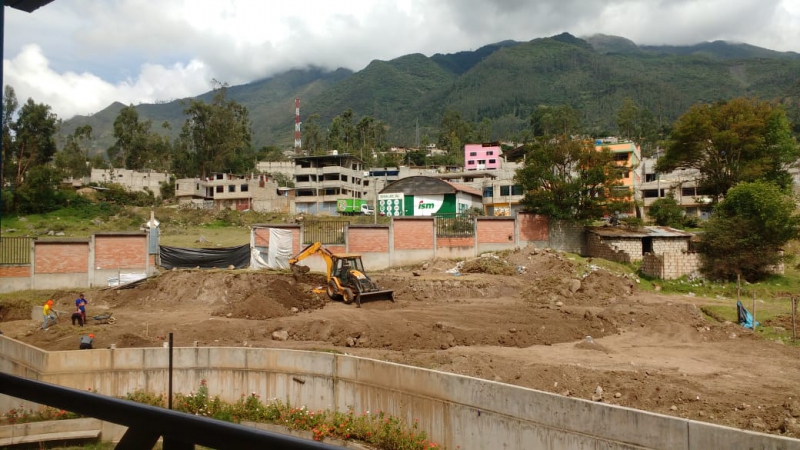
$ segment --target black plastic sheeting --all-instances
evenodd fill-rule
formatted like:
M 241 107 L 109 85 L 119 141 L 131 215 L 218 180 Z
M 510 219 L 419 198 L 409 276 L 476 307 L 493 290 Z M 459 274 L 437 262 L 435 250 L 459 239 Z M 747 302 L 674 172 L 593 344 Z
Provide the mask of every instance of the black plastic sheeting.
M 246 244 L 238 247 L 214 248 L 184 248 L 164 246 L 160 246 L 160 252 L 161 266 L 167 269 L 178 268 L 227 268 L 232 265 L 239 270 L 250 267 L 250 245 Z

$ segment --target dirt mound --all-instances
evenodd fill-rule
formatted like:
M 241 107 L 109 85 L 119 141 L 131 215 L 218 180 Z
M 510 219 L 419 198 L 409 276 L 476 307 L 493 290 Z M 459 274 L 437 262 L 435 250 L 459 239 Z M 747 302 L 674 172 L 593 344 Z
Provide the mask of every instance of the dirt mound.
M 495 275 L 513 275 L 517 273 L 517 267 L 510 264 L 506 261 L 497 257 L 488 256 L 465 261 L 460 269 L 460 273 L 483 273 Z
M 322 294 L 313 293 L 310 286 L 302 283 L 295 283 L 289 279 L 275 277 L 257 289 L 248 290 L 241 295 L 225 297 L 223 305 L 213 311 L 211 315 L 258 320 L 262 320 L 290 315 L 296 312 L 321 308 L 325 305 L 327 297 Z
M 119 348 L 133 348 L 155 346 L 157 342 L 139 335 L 131 333 L 124 333 L 118 337 L 115 341 L 116 346 Z M 162 344 L 158 343 L 159 347 Z

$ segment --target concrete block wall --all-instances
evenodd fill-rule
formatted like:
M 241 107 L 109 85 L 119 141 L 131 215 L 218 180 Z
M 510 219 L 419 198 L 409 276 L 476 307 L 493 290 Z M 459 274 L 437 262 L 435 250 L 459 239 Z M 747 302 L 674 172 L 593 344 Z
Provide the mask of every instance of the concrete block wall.
M 644 256 L 641 269 L 644 274 L 662 279 L 676 279 L 699 270 L 701 266 L 701 259 L 699 254 L 695 253 L 687 253 L 682 252 L 676 253 L 653 254 L 649 253 Z
M 586 254 L 586 233 L 583 225 L 564 221 L 552 221 L 549 226 L 546 238 L 549 242 L 550 247 L 557 250 L 581 254 Z
M 411 422 L 416 419 L 431 439 L 449 448 L 489 449 L 502 448 L 509 450 L 539 448 L 558 450 L 600 448 L 611 450 L 654 449 L 695 450 L 713 448 L 746 448 L 800 450 L 800 440 L 756 433 L 554 394 L 481 379 L 346 355 L 278 349 L 276 348 L 175 348 L 173 381 L 179 392 L 194 390 L 205 379 L 211 393 L 230 403 L 254 391 L 264 399 L 277 399 L 313 409 L 383 411 Z M 0 335 L 0 368 L 8 372 L 83 390 L 90 387 L 105 395 L 121 396 L 139 389 L 163 394 L 167 389 L 168 350 L 160 348 L 100 349 L 91 351 L 45 352 Z M 0 413 L 17 406 L 19 401 L 0 395 Z
M 596 257 L 623 263 L 628 263 L 634 260 L 634 256 L 638 254 L 638 259 L 642 259 L 642 246 L 640 240 L 632 239 L 605 239 L 598 235 L 593 233 L 586 233 L 586 255 L 592 257 Z
M 652 247 L 653 253 L 659 254 L 688 252 L 689 248 L 689 239 L 681 237 L 679 238 L 652 238 L 653 248 Z

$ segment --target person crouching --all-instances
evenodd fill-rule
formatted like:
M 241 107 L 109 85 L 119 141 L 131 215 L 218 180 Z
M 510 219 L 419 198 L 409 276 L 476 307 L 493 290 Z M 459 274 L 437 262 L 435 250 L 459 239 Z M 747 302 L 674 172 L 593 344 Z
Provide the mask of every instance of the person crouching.
M 73 327 L 77 323 L 77 324 L 82 327 L 84 326 L 84 319 L 83 312 L 79 309 L 74 312 L 73 311 L 71 318 Z
M 94 334 L 91 334 L 82 336 L 81 335 L 79 349 L 93 349 Z

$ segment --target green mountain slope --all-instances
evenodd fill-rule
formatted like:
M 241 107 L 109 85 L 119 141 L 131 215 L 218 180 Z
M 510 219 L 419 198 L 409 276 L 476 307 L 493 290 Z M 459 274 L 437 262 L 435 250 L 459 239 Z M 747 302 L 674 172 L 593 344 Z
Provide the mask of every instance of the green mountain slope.
M 565 33 L 557 36 L 524 42 L 506 41 L 485 46 L 473 51 L 427 57 L 420 54 L 407 55 L 388 61 L 375 61 L 356 73 L 342 69 L 329 73 L 319 69 L 293 70 L 264 80 L 229 88 L 229 97 L 249 107 L 256 145 L 291 145 L 293 141 L 294 98 L 300 97 L 302 120 L 315 113 L 320 115 L 322 127 L 335 116 L 352 107 L 357 116 L 370 115 L 390 125 L 388 138 L 398 145 L 413 145 L 417 123 L 422 133 L 435 140 L 442 112 L 455 108 L 466 118 L 477 122 L 487 118 L 492 121 L 492 139 L 509 138 L 525 126 L 532 111 L 539 105 L 569 104 L 581 111 L 586 125 L 596 133 L 614 132 L 616 111 L 626 97 L 651 110 L 660 124 L 669 125 L 693 104 L 745 96 L 780 100 L 787 104 L 792 118 L 800 121 L 800 55 L 773 51 L 744 44 L 733 44 L 719 41 L 684 47 L 641 46 L 621 37 L 596 35 L 582 40 Z M 84 123 L 91 124 L 99 137 L 96 147 L 102 150 L 110 145 L 111 125 L 122 105 L 115 103 L 99 113 L 66 121 L 63 128 L 67 132 Z M 171 135 L 176 136 L 183 121 L 183 101 L 138 106 L 141 116 L 153 119 L 155 130 L 164 120 L 172 124 Z M 211 92 L 199 97 L 208 100 Z

